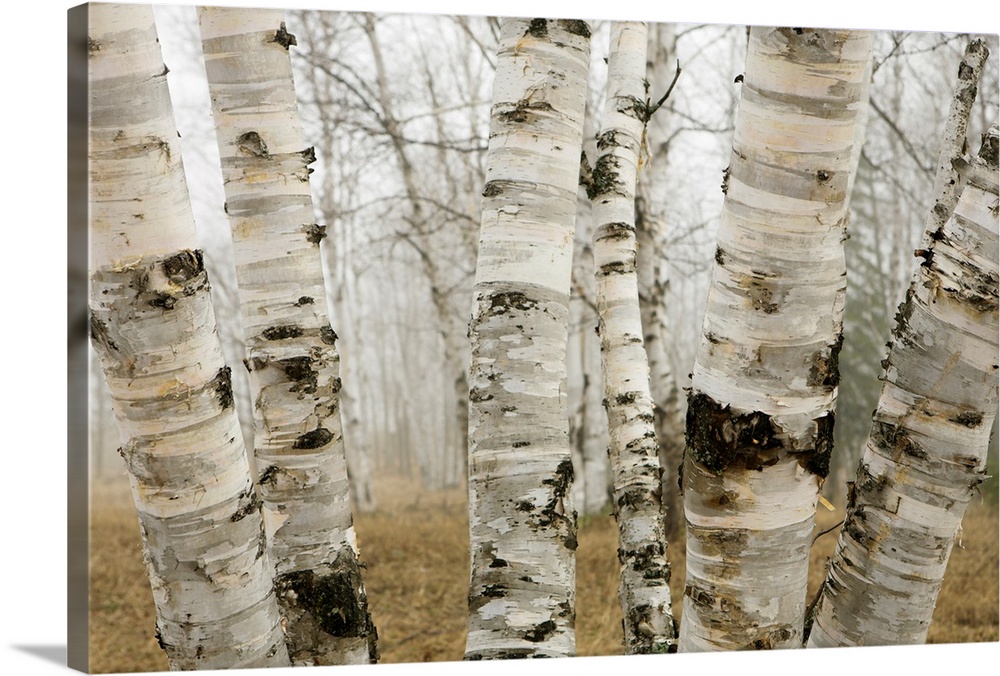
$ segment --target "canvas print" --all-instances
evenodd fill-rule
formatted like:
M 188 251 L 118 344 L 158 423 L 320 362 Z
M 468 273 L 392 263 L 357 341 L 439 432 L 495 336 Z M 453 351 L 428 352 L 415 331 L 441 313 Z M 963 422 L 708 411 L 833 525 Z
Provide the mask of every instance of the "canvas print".
M 998 641 L 998 35 L 555 18 L 93 3 L 69 10 L 71 235 L 87 269 L 70 269 L 71 286 L 86 297 L 75 318 L 88 359 L 85 448 L 71 449 L 70 666 L 98 673 L 653 654 L 668 668 L 673 653 Z

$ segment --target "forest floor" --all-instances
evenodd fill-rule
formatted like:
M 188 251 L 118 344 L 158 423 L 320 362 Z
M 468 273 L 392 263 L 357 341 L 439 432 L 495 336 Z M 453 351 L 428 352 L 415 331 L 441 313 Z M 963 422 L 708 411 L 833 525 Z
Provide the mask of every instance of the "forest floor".
M 410 481 L 388 478 L 375 486 L 379 510 L 355 517 L 362 559 L 366 563 L 365 580 L 383 663 L 461 660 L 464 651 L 468 574 L 468 523 L 464 488 L 436 493 L 418 493 Z M 100 482 L 94 485 L 91 509 L 90 669 L 93 673 L 165 671 L 168 665 L 155 639 L 154 608 L 146 577 L 136 519 L 125 482 Z M 967 513 L 960 542 L 953 551 L 929 636 L 930 643 L 998 642 L 998 505 L 984 505 L 977 497 Z M 612 515 L 581 517 L 577 557 L 577 649 L 579 656 L 622 654 L 621 621 L 617 598 L 616 527 Z M 826 564 L 836 545 L 836 530 L 817 539 L 811 554 L 810 599 L 824 578 Z M 670 543 L 669 556 L 673 570 L 671 584 L 675 615 L 679 620 L 684 576 L 684 544 Z M 843 519 L 843 511 L 819 510 L 817 533 Z

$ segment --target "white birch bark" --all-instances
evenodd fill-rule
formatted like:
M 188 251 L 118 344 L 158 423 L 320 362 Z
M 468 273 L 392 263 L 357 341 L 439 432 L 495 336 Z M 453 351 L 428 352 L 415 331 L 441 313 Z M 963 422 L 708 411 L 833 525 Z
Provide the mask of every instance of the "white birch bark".
M 589 193 L 593 203 L 596 295 L 601 341 L 605 400 L 610 438 L 609 450 L 614 491 L 613 507 L 618 525 L 619 599 L 624 619 L 625 648 L 628 654 L 669 652 L 677 643 L 671 607 L 669 575 L 660 492 L 660 468 L 647 361 L 644 345 L 636 268 L 635 188 L 642 141 L 650 110 L 644 86 L 647 28 L 642 22 L 614 22 L 611 27 L 606 105 L 597 144 L 598 152 Z
M 669 112 L 662 107 L 648 120 L 645 140 L 648 154 L 638 176 L 636 210 L 637 269 L 644 344 L 650 368 L 650 387 L 654 403 L 654 414 L 661 469 L 661 500 L 664 510 L 664 525 L 668 543 L 679 538 L 683 528 L 683 503 L 680 492 L 679 475 L 684 445 L 684 418 L 683 403 L 668 349 L 673 333 L 667 324 L 666 287 L 668 281 L 662 271 L 666 266 L 666 213 L 670 206 L 666 195 L 669 142 Z M 657 100 L 668 91 L 675 78 L 675 25 L 659 23 L 650 25 L 646 64 L 650 98 Z
M 469 471 L 471 571 L 466 660 L 574 655 L 576 517 L 571 494 L 573 475 L 569 446 L 566 395 L 566 351 L 568 308 L 584 108 L 590 52 L 590 28 L 583 20 L 505 19 L 502 24 L 493 100 L 490 140 L 471 328 Z
M 818 491 L 829 469 L 846 280 L 842 242 L 845 237 L 847 187 L 855 167 L 852 160 L 872 35 L 858 31 L 753 27 L 751 33 L 730 166 L 724 183 L 725 199 L 714 270 L 688 404 L 687 435 L 683 473 L 687 539 L 687 570 L 680 651 L 783 648 L 801 646 L 810 543 Z
M 808 647 L 921 644 L 925 641 L 952 547 L 959 533 L 967 505 L 986 475 L 986 456 L 998 399 L 998 249 L 998 131 L 993 125 L 967 175 L 967 183 L 952 214 L 942 227 L 928 234 L 929 248 L 916 251 L 923 259 L 900 306 L 883 377 L 883 386 L 869 438 L 850 491 L 847 517 L 818 602 L 808 640 Z
M 339 408 L 340 380 L 336 336 L 329 323 L 319 244 L 326 228 L 315 224 L 309 180 L 315 150 L 306 147 L 298 114 L 289 51 L 296 39 L 286 31 L 281 10 L 199 7 L 199 21 L 225 186 L 226 210 L 230 221 L 254 412 L 255 447 L 265 519 L 275 567 L 275 587 L 284 620 L 290 657 L 294 665 L 362 664 L 377 659 L 375 636 L 358 562 Z
M 289 663 L 281 629 L 262 517 L 233 403 L 230 370 L 224 363 L 201 252 L 193 249 L 197 240 L 180 155 L 180 148 L 152 11 L 148 5 L 94 4 L 89 11 L 90 128 L 91 336 L 108 382 L 123 443 L 120 450 L 129 474 L 156 611 L 157 637 L 172 670 L 283 666 Z

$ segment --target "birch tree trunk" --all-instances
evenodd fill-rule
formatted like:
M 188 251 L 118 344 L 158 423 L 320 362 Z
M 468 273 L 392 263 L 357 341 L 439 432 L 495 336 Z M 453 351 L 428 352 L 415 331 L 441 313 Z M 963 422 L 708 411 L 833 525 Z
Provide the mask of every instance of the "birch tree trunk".
M 593 202 L 596 294 L 601 342 L 605 400 L 610 438 L 609 450 L 614 491 L 614 512 L 618 524 L 619 598 L 624 618 L 625 645 L 627 654 L 667 652 L 677 644 L 669 590 L 670 567 L 667 558 L 660 490 L 660 470 L 647 358 L 644 348 L 636 268 L 635 207 L 636 176 L 643 137 L 650 110 L 644 85 L 647 25 L 640 22 L 614 22 L 611 27 L 606 106 L 597 145 L 598 153 L 589 194 Z
M 928 234 L 929 248 L 916 251 L 923 258 L 896 316 L 897 323 L 884 367 L 884 382 L 869 438 L 849 495 L 847 517 L 819 599 L 808 641 L 808 647 L 921 644 L 925 641 L 952 548 L 968 503 L 986 477 L 986 456 L 998 399 L 998 192 L 998 132 L 995 124 L 985 136 L 955 210 L 942 227 Z
M 684 446 L 684 416 L 682 399 L 668 349 L 673 333 L 667 324 L 666 304 L 667 280 L 662 271 L 666 264 L 665 213 L 670 206 L 666 197 L 669 142 L 668 111 L 662 107 L 647 122 L 646 139 L 649 154 L 638 176 L 636 210 L 637 270 L 644 345 L 650 367 L 650 387 L 654 403 L 654 418 L 661 470 L 661 500 L 664 510 L 664 526 L 668 543 L 679 539 L 683 526 L 683 502 L 678 481 Z M 676 72 L 672 66 L 676 50 L 673 24 L 658 23 L 650 26 L 646 63 L 646 71 L 652 97 L 656 99 L 668 91 Z
M 726 193 L 713 275 L 688 404 L 687 435 L 683 473 L 687 539 L 687 569 L 680 651 L 801 647 L 810 542 L 818 493 L 830 463 L 846 278 L 842 241 L 845 237 L 847 187 L 856 168 L 851 160 L 872 35 L 857 31 L 753 27 L 750 32 L 747 62 L 731 159 L 722 190 Z
M 569 446 L 566 395 L 566 343 L 574 227 L 591 30 L 584 20 L 504 19 L 494 89 L 487 173 L 471 326 L 469 470 L 471 570 L 466 660 L 574 655 L 576 515 L 571 494 L 573 475 Z
M 89 10 L 91 275 L 91 336 L 107 379 L 123 443 L 120 452 L 128 469 L 156 611 L 157 637 L 172 670 L 287 666 L 289 662 L 281 629 L 262 517 L 233 403 L 230 370 L 223 361 L 202 253 L 192 248 L 197 240 L 180 155 L 180 148 L 152 11 L 147 5 L 94 4 Z
M 308 165 L 315 160 L 314 149 L 305 147 L 296 101 L 289 51 L 296 39 L 286 31 L 282 11 L 200 7 L 199 20 L 225 186 L 226 210 L 230 221 L 254 409 L 255 448 L 265 519 L 276 571 L 275 586 L 284 619 L 290 657 L 294 665 L 362 664 L 377 659 L 375 636 L 360 571 L 351 510 L 339 406 L 340 380 L 336 336 L 329 323 L 319 246 L 326 227 L 314 224 Z

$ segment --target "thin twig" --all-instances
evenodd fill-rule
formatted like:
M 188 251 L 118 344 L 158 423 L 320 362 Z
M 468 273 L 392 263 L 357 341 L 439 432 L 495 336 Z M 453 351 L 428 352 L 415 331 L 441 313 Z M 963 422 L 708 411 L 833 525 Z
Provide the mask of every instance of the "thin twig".
M 678 59 L 677 63 L 675 73 L 671 83 L 666 92 L 654 105 L 648 108 L 646 118 L 647 116 L 647 122 L 664 103 L 672 92 L 682 71 L 680 64 Z

